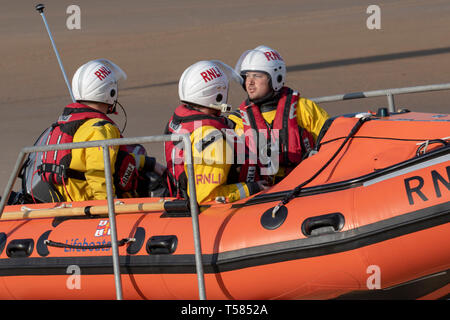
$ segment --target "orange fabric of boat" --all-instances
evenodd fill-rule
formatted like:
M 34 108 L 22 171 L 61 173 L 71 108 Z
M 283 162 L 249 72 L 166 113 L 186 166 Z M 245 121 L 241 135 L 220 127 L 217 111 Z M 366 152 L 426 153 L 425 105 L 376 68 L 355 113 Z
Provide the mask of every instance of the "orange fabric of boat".
M 374 119 L 365 123 L 354 137 L 347 144 L 333 162 L 315 179 L 306 186 L 311 186 L 341 181 L 370 173 L 412 158 L 416 156 L 416 152 L 420 145 L 428 140 L 448 138 L 448 121 L 444 121 L 440 118 L 435 118 L 431 115 L 426 116 L 419 113 L 412 113 L 405 115 L 398 115 L 387 118 Z M 304 160 L 289 176 L 284 179 L 284 183 L 272 188 L 269 192 L 285 191 L 287 186 L 295 187 L 302 181 L 306 181 L 315 172 L 332 156 L 355 124 L 359 119 L 342 117 L 334 120 L 321 142 L 321 146 L 318 153 Z M 434 145 L 427 148 L 430 151 L 443 145 Z M 415 115 L 420 120 L 414 119 Z
M 447 147 L 440 153 L 416 156 L 417 147 L 426 139 L 441 139 L 448 136 L 449 121 L 433 121 L 433 116 L 417 115 L 416 121 L 413 113 L 368 121 L 329 166 L 310 185 L 350 181 L 347 185 L 313 190 L 301 194 L 286 205 L 287 217 L 279 227 L 269 230 L 262 225 L 261 219 L 279 200 L 276 191 L 290 190 L 309 178 L 334 154 L 358 119 L 352 118 L 337 118 L 323 139 L 324 143 L 317 154 L 306 159 L 287 177 L 268 191 L 266 202 L 252 203 L 247 199 L 232 203 L 214 203 L 198 215 L 207 299 L 325 299 L 341 297 L 372 297 L 422 299 L 442 298 L 448 294 L 448 271 L 450 267 L 450 241 L 445 241 L 450 233 L 449 215 L 450 175 Z M 0 299 L 115 299 L 110 242 L 111 227 L 107 217 L 84 217 L 0 221 Z M 117 239 L 136 238 L 134 242 L 119 247 L 124 299 L 198 299 L 198 293 L 192 221 L 188 215 L 171 215 L 158 212 L 152 213 L 121 214 L 117 216 Z M 306 234 L 303 227 L 306 221 L 325 215 L 342 216 L 344 224 L 335 229 L 333 225 L 316 225 L 315 233 Z M 159 202 L 159 198 L 122 199 L 126 206 Z M 107 201 L 71 202 L 74 208 L 105 206 Z M 71 272 L 69 266 L 80 266 L 80 288 L 74 288 L 78 275 Z M 152 251 L 152 244 L 160 250 L 166 243 L 156 239 L 172 239 L 166 242 L 171 247 L 164 253 Z M 32 209 L 52 209 L 59 204 L 28 205 Z M 65 244 L 65 248 L 44 245 L 46 240 Z M 21 206 L 5 207 L 5 213 L 19 211 Z M 352 179 L 368 175 L 362 182 L 354 183 Z M 408 159 L 400 171 L 395 165 Z M 378 286 L 383 290 L 374 290 L 370 285 Z

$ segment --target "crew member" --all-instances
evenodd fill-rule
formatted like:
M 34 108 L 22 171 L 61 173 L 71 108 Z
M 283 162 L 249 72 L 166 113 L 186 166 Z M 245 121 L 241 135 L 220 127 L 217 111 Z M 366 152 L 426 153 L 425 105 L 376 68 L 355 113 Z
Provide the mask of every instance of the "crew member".
M 98 59 L 86 63 L 77 70 L 72 79 L 72 88 L 76 103 L 72 103 L 66 106 L 58 120 L 41 135 L 35 145 L 46 145 L 81 142 L 121 138 L 121 133 L 116 124 L 106 115 L 115 112 L 118 94 L 118 80 L 126 79 L 126 75 L 120 67 L 107 59 Z M 30 195 L 34 202 L 84 201 L 106 199 L 107 195 L 103 156 L 103 150 L 100 146 L 84 149 L 62 150 L 43 152 L 30 156 L 23 171 L 24 193 Z M 111 146 L 109 150 L 111 167 L 114 183 L 114 192 L 117 197 L 124 197 L 135 196 L 138 183 L 138 170 L 164 170 L 153 158 L 148 157 L 142 152 L 131 152 L 127 146 Z
M 234 161 L 234 152 L 232 144 L 227 142 L 226 134 L 231 132 L 227 118 L 221 116 L 221 112 L 232 109 L 227 104 L 229 82 L 230 78 L 242 82 L 242 78 L 231 68 L 221 61 L 200 61 L 187 68 L 183 73 L 179 81 L 179 96 L 182 104 L 177 108 L 166 126 L 165 134 L 177 133 L 182 134 L 189 134 L 193 152 L 194 170 L 197 200 L 200 203 L 220 199 L 231 202 L 247 197 L 267 187 L 264 182 L 236 183 L 230 183 L 228 177 Z M 183 142 L 169 142 L 164 145 L 167 164 L 167 169 L 172 177 L 173 196 L 186 197 L 190 194 L 187 180 L 187 165 L 184 160 Z
M 229 115 L 229 119 L 236 123 L 235 131 L 240 135 L 245 136 L 248 155 L 255 155 L 256 161 L 246 160 L 240 171 L 240 181 L 252 181 L 265 178 L 270 184 L 277 183 L 302 161 L 313 147 L 315 142 L 324 123 L 329 117 L 328 113 L 312 101 L 300 96 L 299 92 L 285 86 L 286 76 L 286 66 L 284 60 L 277 51 L 266 46 L 259 46 L 243 53 L 237 63 L 235 69 L 244 79 L 244 88 L 248 96 L 239 107 L 239 112 L 234 112 Z M 265 154 L 261 154 L 261 150 L 270 150 Z M 264 163 L 260 160 L 264 157 L 268 160 Z

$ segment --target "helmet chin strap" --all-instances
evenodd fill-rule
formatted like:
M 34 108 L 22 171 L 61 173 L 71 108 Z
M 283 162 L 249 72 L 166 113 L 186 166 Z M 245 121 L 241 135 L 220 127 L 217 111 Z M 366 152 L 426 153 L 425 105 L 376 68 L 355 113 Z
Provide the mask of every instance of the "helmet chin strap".
M 108 114 L 116 114 L 117 116 L 116 106 L 118 102 L 118 91 L 116 86 L 116 89 L 111 89 L 110 93 L 112 98 L 115 94 L 116 95 L 116 99 L 114 100 L 113 104 L 109 106 L 107 113 Z M 121 105 L 122 109 L 124 108 Z
M 117 115 L 118 113 L 116 109 L 116 107 L 118 104 L 121 108 L 125 116 L 125 122 L 123 127 L 121 131 L 121 134 L 123 134 L 125 130 L 127 123 L 127 114 L 124 107 L 121 104 L 121 103 L 117 101 L 119 100 L 115 100 L 114 102 L 109 108 L 107 113 L 109 114 L 113 114 Z
M 113 104 L 112 104 L 108 107 L 107 114 L 117 114 L 116 108 L 117 102 L 117 101 L 116 99 Z

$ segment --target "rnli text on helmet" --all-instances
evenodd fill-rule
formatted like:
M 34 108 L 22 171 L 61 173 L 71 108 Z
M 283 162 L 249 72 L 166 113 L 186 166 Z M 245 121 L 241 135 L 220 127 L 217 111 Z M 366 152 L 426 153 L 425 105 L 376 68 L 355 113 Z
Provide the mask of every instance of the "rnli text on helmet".
M 268 61 L 272 60 L 276 60 L 285 61 L 282 58 L 277 52 L 273 51 L 268 51 L 264 52 L 264 54 Z
M 212 81 L 213 79 L 221 77 L 223 75 L 218 67 L 214 67 L 212 68 L 200 73 L 200 74 L 203 78 L 206 84 L 208 81 Z
M 102 81 L 104 79 L 110 74 L 111 74 L 111 70 L 110 70 L 105 66 L 103 66 L 97 70 L 94 74 Z

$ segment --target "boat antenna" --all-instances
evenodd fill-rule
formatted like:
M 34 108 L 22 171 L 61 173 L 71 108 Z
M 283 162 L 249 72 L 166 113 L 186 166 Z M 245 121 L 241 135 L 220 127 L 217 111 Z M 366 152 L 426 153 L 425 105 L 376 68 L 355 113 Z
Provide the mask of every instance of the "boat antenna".
M 76 101 L 73 95 L 72 90 L 66 75 L 62 62 L 57 49 L 54 41 L 49 27 L 44 13 L 45 6 L 42 4 L 37 4 L 35 7 L 36 9 L 40 14 L 42 18 L 46 28 L 48 34 L 56 56 L 61 70 L 66 84 L 68 88 L 71 99 L 74 104 Z
M 274 218 L 279 209 L 284 206 L 300 193 L 303 187 L 311 182 L 333 161 L 342 149 L 347 143 L 356 133 L 362 125 L 362 124 L 371 119 L 370 116 L 362 116 L 354 126 L 343 142 L 337 150 L 329 160 L 311 177 L 307 180 L 300 184 L 289 192 L 272 210 L 272 217 Z

